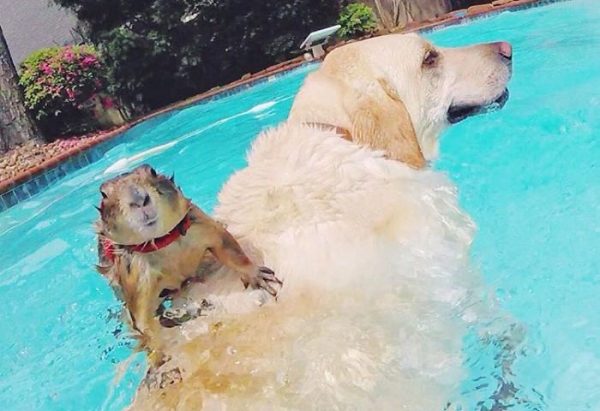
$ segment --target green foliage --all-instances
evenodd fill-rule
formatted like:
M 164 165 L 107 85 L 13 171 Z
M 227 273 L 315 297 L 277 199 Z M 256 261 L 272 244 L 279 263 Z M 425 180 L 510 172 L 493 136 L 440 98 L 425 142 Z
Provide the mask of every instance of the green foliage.
M 153 109 L 236 79 L 248 72 L 254 72 L 299 53 L 298 46 L 309 32 L 333 24 L 339 11 L 338 0 L 263 0 L 259 1 L 239 0 L 53 0 L 58 4 L 74 11 L 87 28 L 89 36 L 101 50 L 109 71 L 110 82 L 114 92 L 138 112 Z
M 350 3 L 342 9 L 339 17 L 338 24 L 342 26 L 338 33 L 341 37 L 350 38 L 367 34 L 375 30 L 377 26 L 375 15 L 372 9 L 368 5 L 361 3 Z
M 33 53 L 22 62 L 21 67 L 20 85 L 24 88 L 25 104 L 39 124 L 44 133 L 49 136 L 53 136 L 64 133 L 85 131 L 91 127 L 85 113 L 80 107 L 93 96 L 104 89 L 106 81 L 103 66 L 94 48 L 88 45 L 78 46 L 56 47 L 42 49 Z

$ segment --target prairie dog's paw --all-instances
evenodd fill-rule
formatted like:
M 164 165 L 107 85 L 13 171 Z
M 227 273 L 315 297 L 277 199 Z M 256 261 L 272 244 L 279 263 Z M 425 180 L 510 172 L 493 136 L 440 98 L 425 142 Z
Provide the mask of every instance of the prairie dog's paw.
M 251 287 L 255 289 L 263 289 L 276 298 L 278 291 L 271 284 L 278 285 L 280 289 L 283 284 L 284 283 L 276 277 L 274 271 L 267 267 L 261 266 L 253 266 L 253 268 L 247 272 L 243 273 L 241 279 L 245 288 Z
M 159 320 L 161 325 L 166 328 L 170 328 L 181 325 L 189 321 L 197 318 L 201 316 L 206 316 L 208 312 L 214 310 L 215 308 L 214 304 L 207 299 L 203 299 L 199 302 L 186 299 L 183 303 L 175 305 L 170 301 L 163 302 L 162 309 L 159 313 Z M 169 303 L 172 305 L 165 308 L 165 303 Z

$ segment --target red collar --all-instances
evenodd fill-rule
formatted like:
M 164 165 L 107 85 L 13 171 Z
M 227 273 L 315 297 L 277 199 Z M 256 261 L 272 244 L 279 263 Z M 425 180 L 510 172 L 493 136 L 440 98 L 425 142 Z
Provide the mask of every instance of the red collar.
M 150 253 L 165 248 L 186 234 L 192 223 L 188 213 L 170 232 L 163 236 L 154 239 L 150 241 L 135 245 L 119 245 L 106 238 L 101 239 L 103 254 L 111 262 L 115 261 L 115 247 L 126 249 L 131 252 L 146 253 Z

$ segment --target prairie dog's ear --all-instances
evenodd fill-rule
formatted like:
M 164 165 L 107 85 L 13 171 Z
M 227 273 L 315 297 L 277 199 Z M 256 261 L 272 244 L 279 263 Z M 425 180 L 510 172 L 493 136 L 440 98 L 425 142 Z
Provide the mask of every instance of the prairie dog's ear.
M 412 167 L 418 169 L 423 168 L 426 162 L 420 148 L 410 116 L 403 102 L 384 79 L 377 80 L 380 89 L 372 96 L 362 96 L 347 103 L 352 124 L 351 134 L 354 142 L 366 145 L 377 150 L 383 150 L 388 158 L 403 162 Z

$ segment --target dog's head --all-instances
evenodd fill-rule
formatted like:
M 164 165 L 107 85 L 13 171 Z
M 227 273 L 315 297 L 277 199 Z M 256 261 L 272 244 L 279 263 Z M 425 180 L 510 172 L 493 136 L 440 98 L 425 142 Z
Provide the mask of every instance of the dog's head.
M 347 45 L 334 50 L 328 55 L 320 68 L 308 78 L 297 97 L 290 117 L 292 121 L 327 123 L 347 129 L 353 141 L 384 151 L 388 157 L 405 162 L 418 169 L 437 154 L 437 137 L 445 127 L 470 116 L 504 104 L 508 96 L 507 85 L 511 75 L 512 47 L 506 42 L 491 43 L 459 48 L 439 48 L 415 34 L 383 36 Z
M 512 46 L 504 41 L 459 48 L 438 48 L 415 34 L 386 36 L 377 42 L 379 51 L 388 50 L 379 56 L 368 43 L 358 44 L 371 62 L 370 70 L 375 76 L 384 78 L 391 88 L 411 111 L 416 126 L 432 123 L 444 125 L 457 122 L 490 106 L 504 103 L 507 95 L 507 84 L 511 75 Z

